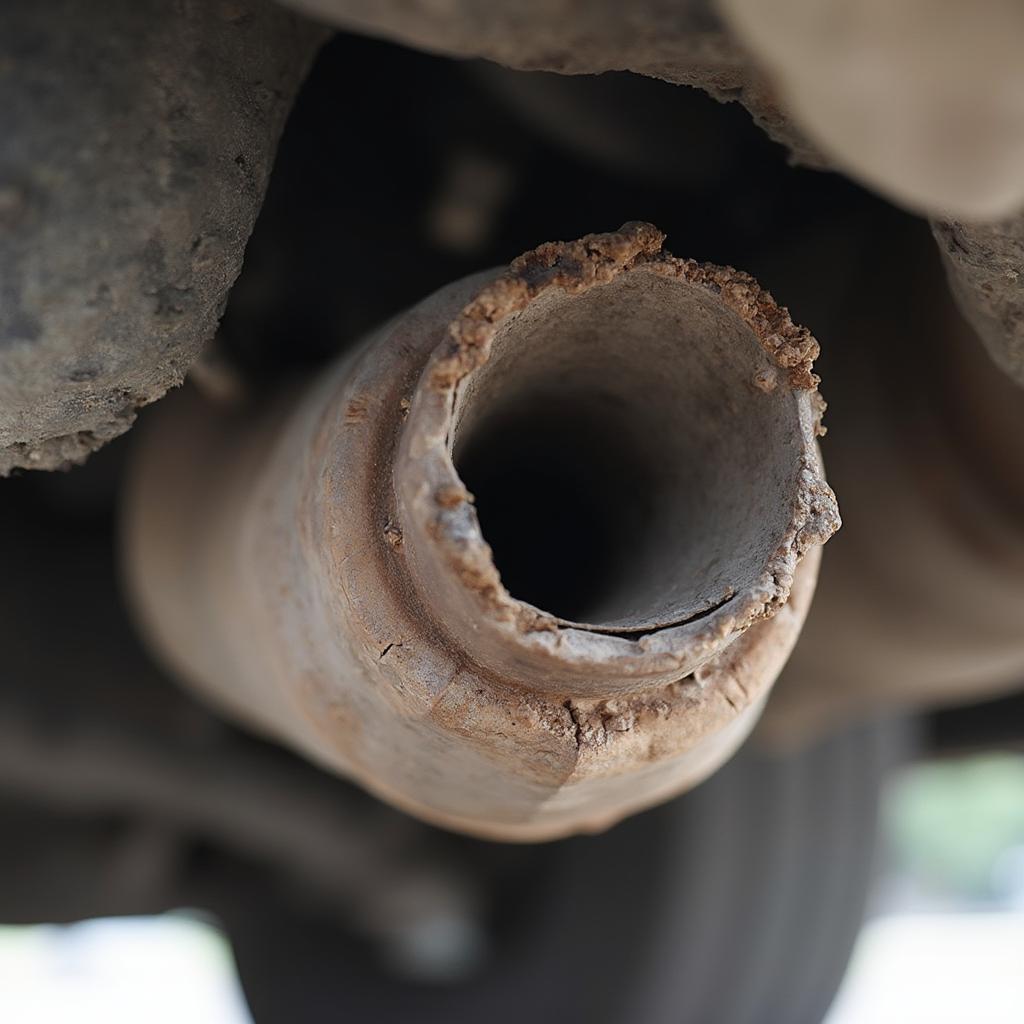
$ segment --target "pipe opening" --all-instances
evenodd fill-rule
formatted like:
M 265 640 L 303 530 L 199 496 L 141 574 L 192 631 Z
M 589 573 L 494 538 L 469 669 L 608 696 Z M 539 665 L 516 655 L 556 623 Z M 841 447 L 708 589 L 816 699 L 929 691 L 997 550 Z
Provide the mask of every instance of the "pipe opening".
M 554 289 L 540 296 L 496 333 L 488 360 L 463 380 L 456 402 L 451 452 L 456 471 L 474 497 L 478 520 L 509 594 L 557 617 L 607 630 L 644 631 L 695 618 L 756 583 L 787 530 L 803 444 L 798 412 L 789 389 L 744 321 L 703 289 L 671 277 L 636 270 L 578 295 Z

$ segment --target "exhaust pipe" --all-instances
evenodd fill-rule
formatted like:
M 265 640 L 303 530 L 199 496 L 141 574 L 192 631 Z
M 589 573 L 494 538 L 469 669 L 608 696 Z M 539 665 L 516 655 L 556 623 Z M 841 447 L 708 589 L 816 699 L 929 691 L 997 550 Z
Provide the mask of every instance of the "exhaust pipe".
M 215 407 L 186 392 L 157 409 L 139 449 L 126 500 L 126 568 L 140 623 L 163 661 L 231 716 L 295 748 L 406 811 L 442 826 L 494 839 L 532 841 L 599 829 L 700 782 L 722 764 L 748 734 L 802 627 L 815 584 L 820 546 L 840 524 L 816 449 L 823 406 L 811 368 L 818 343 L 744 273 L 675 258 L 662 249 L 663 235 L 649 224 L 630 223 L 617 232 L 541 246 L 510 265 L 448 286 L 389 323 L 305 389 L 260 412 Z

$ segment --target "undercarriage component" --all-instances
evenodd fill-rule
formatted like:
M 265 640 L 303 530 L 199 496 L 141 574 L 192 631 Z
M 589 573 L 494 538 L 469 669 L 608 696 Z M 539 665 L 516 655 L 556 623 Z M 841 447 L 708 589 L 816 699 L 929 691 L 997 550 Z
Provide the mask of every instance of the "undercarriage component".
M 1015 0 L 977 0 L 969 5 L 953 0 L 718 0 L 717 4 L 733 32 L 775 86 L 779 106 L 802 128 L 836 167 L 907 208 L 927 214 L 981 221 L 1017 213 L 1024 204 L 1024 131 L 1020 130 L 1024 101 L 1024 65 L 1019 58 L 1024 39 L 1024 8 Z
M 701 88 L 722 102 L 741 101 L 764 131 L 790 148 L 796 159 L 810 166 L 824 165 L 814 145 L 777 105 L 772 84 L 724 27 L 711 0 L 649 0 L 628 4 L 604 0 L 580 6 L 575 0 L 530 0 L 508 3 L 491 0 L 459 0 L 441 5 L 424 0 L 284 0 L 289 6 L 347 30 L 378 36 L 432 52 L 461 57 L 481 57 L 512 68 L 575 74 L 598 74 L 611 70 L 626 70 L 669 82 Z
M 1024 386 L 1024 214 L 991 224 L 976 224 L 941 220 L 933 223 L 933 232 L 947 268 L 950 286 L 965 317 L 982 340 L 996 365 L 1019 385 Z
M 173 4 L 157 0 L 115 0 L 91 5 L 68 0 L 11 0 L 0 13 L 0 132 L 3 138 L 0 178 L 0 477 L 17 468 L 54 469 L 75 463 L 131 425 L 138 409 L 181 382 L 190 363 L 213 336 L 263 196 L 278 138 L 292 99 L 325 31 L 266 0 Z
M 1012 440 L 1024 434 L 1024 408 L 1019 387 L 985 357 L 943 286 L 943 275 L 922 225 L 889 226 L 889 254 L 853 268 L 847 296 L 814 321 L 830 339 L 824 371 L 830 381 L 829 475 L 843 501 L 845 526 L 829 548 L 827 562 L 802 639 L 773 693 L 764 724 L 767 730 L 792 736 L 824 729 L 881 710 L 920 710 L 988 699 L 1020 689 L 1024 666 L 1024 450 Z
M 816 444 L 822 407 L 811 366 L 818 343 L 745 274 L 673 258 L 652 226 L 630 223 L 618 232 L 540 247 L 515 261 L 507 273 L 482 275 L 451 285 L 384 327 L 364 348 L 272 413 L 221 412 L 193 401 L 160 412 L 137 464 L 129 499 L 126 562 L 144 626 L 163 658 L 205 695 L 238 718 L 297 747 L 404 809 L 449 827 L 505 839 L 539 839 L 602 827 L 697 783 L 721 764 L 746 736 L 799 633 L 816 577 L 819 545 L 839 526 L 834 497 L 823 479 Z

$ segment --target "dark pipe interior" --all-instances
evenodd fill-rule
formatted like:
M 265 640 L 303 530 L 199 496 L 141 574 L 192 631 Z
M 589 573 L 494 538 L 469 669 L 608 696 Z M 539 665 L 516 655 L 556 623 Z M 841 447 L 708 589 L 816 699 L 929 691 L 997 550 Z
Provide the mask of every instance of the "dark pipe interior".
M 620 584 L 629 567 L 631 551 L 654 512 L 656 478 L 645 465 L 650 458 L 627 439 L 635 436 L 618 422 L 608 396 L 577 395 L 558 401 L 530 403 L 480 422 L 456 458 L 457 471 L 474 497 L 480 524 L 506 588 L 515 597 L 563 618 L 584 622 Z
M 698 616 L 759 582 L 766 562 L 781 544 L 789 520 L 793 481 L 801 466 L 796 411 L 785 387 L 763 390 L 751 383 L 772 369 L 767 356 L 743 321 L 708 293 L 666 276 L 639 271 L 574 296 L 554 289 L 540 296 L 500 328 L 484 364 L 465 378 L 454 405 L 451 450 L 456 471 L 476 498 L 477 516 L 508 593 L 560 617 L 618 632 L 643 633 Z

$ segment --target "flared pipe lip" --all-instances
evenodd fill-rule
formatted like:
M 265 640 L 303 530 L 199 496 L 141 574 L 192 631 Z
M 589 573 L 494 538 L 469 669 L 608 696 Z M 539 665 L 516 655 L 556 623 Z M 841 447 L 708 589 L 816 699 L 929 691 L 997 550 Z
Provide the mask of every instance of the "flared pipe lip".
M 399 447 L 394 479 L 410 574 L 445 628 L 480 654 L 479 661 L 541 689 L 613 692 L 688 674 L 716 654 L 753 623 L 771 617 L 788 599 L 797 562 L 810 545 L 823 543 L 841 525 L 835 498 L 824 478 L 817 446 L 824 406 L 812 367 L 820 347 L 750 276 L 735 270 L 674 257 L 663 249 L 664 234 L 649 223 L 629 222 L 616 232 L 589 235 L 570 243 L 547 243 L 513 261 L 508 270 L 486 284 L 449 325 L 444 340 L 429 357 L 412 400 Z M 796 406 L 800 437 L 800 467 L 787 528 L 777 549 L 768 557 L 757 582 L 679 620 L 653 624 L 650 628 L 623 630 L 559 618 L 512 596 L 504 586 L 479 523 L 472 499 L 459 477 L 451 453 L 451 438 L 460 384 L 487 360 L 497 331 L 541 295 L 555 288 L 574 296 L 635 271 L 655 273 L 707 291 L 745 323 L 779 372 L 765 387 L 788 386 Z M 595 673 L 603 678 L 592 686 L 583 681 Z

